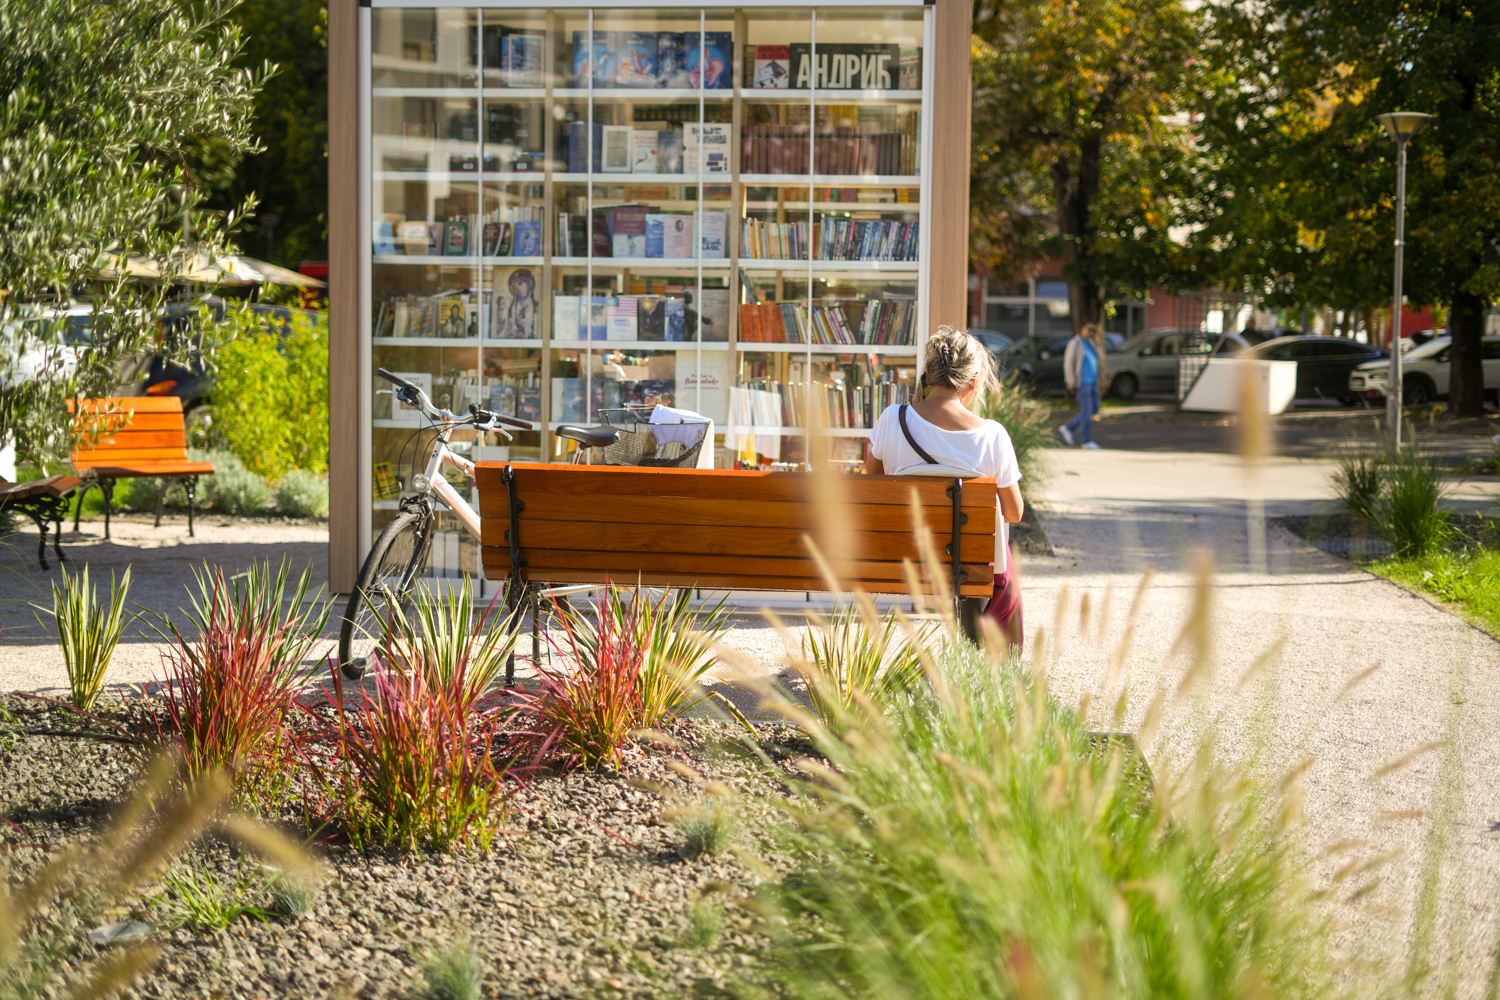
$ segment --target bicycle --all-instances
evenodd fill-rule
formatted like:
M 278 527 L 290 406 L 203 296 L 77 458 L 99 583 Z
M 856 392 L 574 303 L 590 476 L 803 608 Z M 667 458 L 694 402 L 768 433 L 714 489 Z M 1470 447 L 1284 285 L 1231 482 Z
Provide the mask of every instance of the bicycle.
M 396 387 L 388 391 L 394 399 L 419 410 L 438 432 L 424 472 L 412 475 L 409 494 L 401 498 L 399 514 L 382 530 L 365 558 L 343 616 L 339 638 L 339 665 L 346 679 L 359 680 L 367 669 L 370 655 L 387 626 L 380 612 L 405 614 L 412 604 L 415 580 L 427 561 L 439 505 L 451 511 L 474 540 L 481 539 L 479 515 L 442 474 L 443 465 L 450 465 L 473 477 L 475 464 L 447 448 L 453 431 L 463 426 L 512 438 L 502 425 L 522 430 L 534 430 L 532 422 L 494 413 L 471 403 L 467 417 L 435 407 L 420 387 L 382 368 L 376 373 Z

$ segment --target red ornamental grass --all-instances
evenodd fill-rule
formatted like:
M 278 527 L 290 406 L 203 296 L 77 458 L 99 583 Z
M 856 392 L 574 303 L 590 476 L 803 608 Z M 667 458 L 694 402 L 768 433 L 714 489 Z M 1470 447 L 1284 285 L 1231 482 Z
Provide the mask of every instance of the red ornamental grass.
M 396 645 L 389 661 L 373 671 L 374 695 L 362 687 L 352 708 L 345 706 L 342 673 L 330 659 L 335 722 L 312 712 L 321 740 L 302 744 L 321 797 L 311 807 L 313 821 L 334 820 L 356 846 L 387 845 L 414 851 L 427 845 L 439 849 L 470 845 L 488 849 L 507 793 L 503 785 L 508 772 L 492 751 L 502 710 L 497 695 L 477 690 L 469 676 L 469 660 L 464 656 L 446 673 L 415 648 Z
M 618 765 L 633 732 L 640 727 L 645 708 L 642 673 L 645 652 L 637 625 L 641 602 L 633 602 L 619 614 L 600 613 L 596 647 L 590 656 L 582 655 L 576 626 L 568 616 L 562 616 L 577 669 L 570 672 L 554 671 L 537 664 L 539 682 L 536 692 L 511 691 L 511 707 L 519 726 L 514 738 L 517 749 L 534 754 L 537 761 L 558 757 L 567 766 L 580 765 L 591 768 L 606 764 Z

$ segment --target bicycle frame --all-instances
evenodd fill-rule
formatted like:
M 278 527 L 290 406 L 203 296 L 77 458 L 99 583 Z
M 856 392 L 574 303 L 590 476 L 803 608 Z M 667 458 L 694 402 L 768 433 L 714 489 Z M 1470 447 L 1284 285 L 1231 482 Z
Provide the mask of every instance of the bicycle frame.
M 454 427 L 446 421 L 439 429 L 439 433 L 426 467 L 425 476 L 429 484 L 428 489 L 421 495 L 433 495 L 455 514 L 465 529 L 477 542 L 481 535 L 479 515 L 442 474 L 443 465 L 451 465 L 473 478 L 476 470 L 473 463 L 448 449 L 448 439 Z

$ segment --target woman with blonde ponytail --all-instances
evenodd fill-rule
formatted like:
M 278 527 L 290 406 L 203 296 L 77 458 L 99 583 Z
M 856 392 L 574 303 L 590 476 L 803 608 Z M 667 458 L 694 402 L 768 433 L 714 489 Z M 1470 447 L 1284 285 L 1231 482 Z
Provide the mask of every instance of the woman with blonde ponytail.
M 922 379 L 925 394 L 918 402 L 889 406 L 879 417 L 872 432 L 866 470 L 873 474 L 903 474 L 931 464 L 996 480 L 999 523 L 996 538 L 994 590 L 982 613 L 997 622 L 1015 650 L 1021 647 L 1023 636 L 1021 592 L 1005 524 L 1020 521 L 1025 508 L 1019 488 L 1021 474 L 1010 436 L 1004 427 L 973 412 L 973 404 L 998 387 L 993 360 L 985 346 L 965 332 L 943 325 L 929 339 L 924 353 Z

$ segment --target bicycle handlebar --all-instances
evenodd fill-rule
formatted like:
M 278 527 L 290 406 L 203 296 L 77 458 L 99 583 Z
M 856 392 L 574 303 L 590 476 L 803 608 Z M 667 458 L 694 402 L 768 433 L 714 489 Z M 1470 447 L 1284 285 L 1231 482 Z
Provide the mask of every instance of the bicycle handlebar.
M 447 420 L 458 420 L 457 415 L 449 411 L 437 409 L 419 386 L 406 380 L 383 368 L 378 368 L 377 375 L 397 386 L 395 393 L 406 404 L 418 407 L 426 414 Z M 478 425 L 487 424 L 492 425 L 501 424 L 528 431 L 535 429 L 535 425 L 529 421 L 497 414 L 482 408 L 475 404 L 470 404 L 468 422 Z

